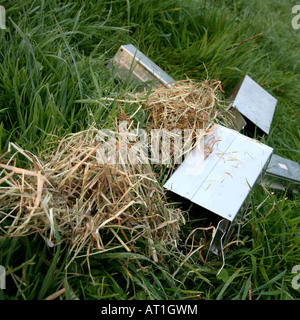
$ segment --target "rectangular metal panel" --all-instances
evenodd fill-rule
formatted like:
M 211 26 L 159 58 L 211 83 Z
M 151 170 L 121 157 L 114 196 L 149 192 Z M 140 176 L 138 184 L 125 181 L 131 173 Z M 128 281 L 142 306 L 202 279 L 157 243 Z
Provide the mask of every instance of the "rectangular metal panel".
M 215 143 L 209 155 L 204 161 L 202 171 L 193 173 L 193 167 L 200 151 L 195 149 L 190 153 L 179 167 L 164 185 L 165 188 L 189 200 L 232 222 L 239 212 L 248 196 L 250 189 L 255 185 L 257 180 L 261 175 L 269 160 L 272 153 L 273 149 L 253 139 L 247 137 L 234 130 L 229 129 L 216 124 L 212 136 L 206 136 L 205 143 L 209 143 L 209 140 L 214 139 Z
M 266 133 L 269 134 L 270 129 L 271 125 L 277 102 L 277 100 L 270 94 L 252 79 L 247 75 L 236 87 L 231 95 L 230 99 L 232 102 L 232 106 L 235 108 L 243 115 Z

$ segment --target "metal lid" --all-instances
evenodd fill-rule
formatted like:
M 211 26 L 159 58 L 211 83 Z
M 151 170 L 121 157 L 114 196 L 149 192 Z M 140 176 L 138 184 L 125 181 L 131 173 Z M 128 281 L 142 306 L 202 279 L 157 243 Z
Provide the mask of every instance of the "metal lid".
M 241 84 L 234 90 L 232 106 L 238 110 L 242 114 L 266 133 L 269 134 L 270 129 L 271 125 L 277 102 L 277 99 L 276 99 L 258 84 L 247 75 L 246 75 Z

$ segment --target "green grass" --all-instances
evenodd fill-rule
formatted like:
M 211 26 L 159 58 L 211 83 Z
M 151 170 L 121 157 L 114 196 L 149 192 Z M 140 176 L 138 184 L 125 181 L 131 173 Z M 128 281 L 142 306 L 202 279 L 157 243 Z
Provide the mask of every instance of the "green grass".
M 94 121 L 99 127 L 109 125 L 117 112 L 117 104 L 79 102 L 104 97 L 122 97 L 127 92 L 137 90 L 133 84 L 119 82 L 106 68 L 106 64 L 122 44 L 132 43 L 174 78 L 179 80 L 189 77 L 200 81 L 207 76 L 221 80 L 225 98 L 238 81 L 247 73 L 278 99 L 270 135 L 257 138 L 274 148 L 275 153 L 299 162 L 300 156 L 299 119 L 300 94 L 299 90 L 300 72 L 300 30 L 293 30 L 291 25 L 293 1 L 209 1 L 159 0 L 97 1 L 24 0 L 20 1 L 0 1 L 6 8 L 7 30 L 0 30 L 0 152 L 6 152 L 9 141 L 16 142 L 25 149 L 37 153 L 46 149 L 50 134 L 59 136 L 85 129 Z M 292 288 L 292 267 L 300 264 L 300 221 L 299 196 L 278 194 L 268 198 L 265 192 L 260 188 L 253 193 L 245 222 L 234 229 L 230 241 L 240 240 L 244 243 L 234 243 L 225 250 L 226 265 L 219 277 L 215 276 L 222 262 L 212 259 L 206 266 L 197 252 L 182 260 L 172 252 L 166 252 L 165 261 L 156 264 L 146 256 L 123 252 L 116 252 L 92 255 L 87 259 L 83 255 L 72 261 L 65 243 L 49 249 L 39 235 L 33 235 L 18 239 L 8 239 L 2 232 L 0 239 L 0 264 L 5 267 L 7 275 L 7 290 L 0 290 L 0 299 L 43 299 L 63 288 L 61 299 L 185 299 L 249 299 L 249 291 L 252 299 L 300 299 L 300 291 Z M 185 247 L 185 239 L 194 228 L 208 226 L 205 216 L 191 210 L 186 216 L 187 223 L 182 229 L 179 247 L 185 255 L 189 253 L 189 247 Z M 236 46 L 236 44 L 260 33 L 264 35 Z M 205 235 L 200 231 L 195 234 L 195 244 Z M 137 115 L 143 126 L 146 117 L 142 112 Z M 26 162 L 20 158 L 20 165 L 26 166 Z M 206 233 L 207 241 L 211 234 Z

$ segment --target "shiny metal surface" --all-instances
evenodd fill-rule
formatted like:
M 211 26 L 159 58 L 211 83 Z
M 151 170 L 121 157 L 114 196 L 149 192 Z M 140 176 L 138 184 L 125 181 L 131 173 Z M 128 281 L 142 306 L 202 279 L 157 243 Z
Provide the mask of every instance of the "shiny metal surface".
M 270 129 L 271 125 L 277 102 L 277 100 L 270 94 L 252 79 L 247 75 L 246 75 L 244 79 L 240 82 L 234 90 L 229 99 L 232 103 L 232 107 L 236 108 L 240 113 L 266 133 L 269 134 Z
M 200 151 L 195 149 L 191 152 L 164 185 L 165 188 L 183 197 L 232 222 L 237 214 L 243 209 L 243 204 L 246 201 L 251 189 L 261 177 L 263 172 L 267 165 L 273 150 L 273 149 L 257 141 L 243 135 L 234 130 L 229 129 L 217 124 L 214 129 L 213 134 L 205 137 L 205 144 L 212 146 L 211 152 L 208 157 L 204 160 L 201 171 L 192 169 L 198 166 L 197 160 Z
M 296 194 L 300 193 L 300 165 L 296 162 L 290 160 L 279 156 L 275 154 L 273 154 L 267 169 L 266 168 L 265 181 L 264 185 L 268 185 L 273 189 L 285 191 L 287 190 L 292 192 Z
M 131 44 L 127 44 L 120 47 L 120 48 L 112 60 L 108 65 L 109 69 L 115 68 L 118 76 L 124 80 L 129 76 L 131 80 L 138 82 L 150 82 L 154 88 L 163 85 L 170 87 L 175 80 L 171 77 L 158 66 L 147 57 L 135 47 Z

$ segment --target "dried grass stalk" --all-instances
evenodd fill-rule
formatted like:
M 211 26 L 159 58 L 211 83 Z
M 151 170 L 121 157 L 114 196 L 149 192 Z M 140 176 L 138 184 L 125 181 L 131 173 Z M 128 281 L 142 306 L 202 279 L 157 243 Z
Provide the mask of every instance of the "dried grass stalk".
M 98 130 L 92 127 L 88 130 L 69 135 L 52 144 L 44 154 L 38 157 L 11 143 L 10 148 L 17 151 L 7 160 L 8 153 L 0 157 L 0 232 L 5 233 L 14 238 L 38 232 L 52 247 L 56 240 L 55 233 L 59 233 L 62 241 L 73 243 L 72 249 L 77 253 L 85 246 L 90 253 L 91 248 L 101 251 L 122 248 L 127 251 L 138 252 L 145 243 L 149 253 L 156 262 L 160 254 L 154 244 L 158 244 L 164 248 L 175 247 L 178 240 L 180 224 L 184 221 L 181 211 L 167 204 L 164 191 L 157 181 L 154 172 L 150 166 L 145 164 L 100 164 L 97 152 L 104 142 L 97 136 Z M 136 96 L 130 103 L 137 103 L 138 108 L 130 118 L 123 110 L 119 120 L 129 120 L 139 111 L 142 105 L 149 116 L 148 129 L 165 129 L 171 132 L 174 128 L 182 130 L 190 129 L 195 140 L 197 129 L 203 129 L 208 135 L 213 124 L 217 122 L 231 127 L 227 116 L 228 112 L 218 99 L 219 81 L 207 80 L 199 83 L 189 80 L 176 82 L 171 88 L 161 87 L 157 88 L 148 96 Z M 24 169 L 16 166 L 17 154 L 21 154 L 31 162 L 31 167 Z
M 59 232 L 62 241 L 71 242 L 76 253 L 83 247 L 94 248 L 101 251 L 110 250 L 114 248 L 123 248 L 127 251 L 138 251 L 137 243 L 141 246 L 143 242 L 137 242 L 143 238 L 148 245 L 148 252 L 156 262 L 159 254 L 152 244 L 158 244 L 165 248 L 175 245 L 178 238 L 178 231 L 183 218 L 180 211 L 171 207 L 167 204 L 163 190 L 157 182 L 150 166 L 143 164 L 100 164 L 97 155 L 97 151 L 101 144 L 97 135 L 99 130 L 92 128 L 88 130 L 69 135 L 51 146 L 44 155 L 39 158 L 32 156 L 17 146 L 11 144 L 17 151 L 10 159 L 1 161 L 0 166 L 0 229 L 12 237 L 17 237 L 39 232 L 49 245 L 55 244 L 55 232 Z M 32 163 L 30 168 L 24 169 L 14 166 L 18 152 L 24 154 Z
M 183 130 L 186 129 L 201 129 L 208 130 L 216 121 L 225 120 L 224 113 L 218 93 L 220 83 L 218 81 L 208 80 L 200 82 L 189 80 L 175 82 L 173 86 L 169 88 L 162 86 L 152 92 L 149 96 L 146 103 L 146 109 L 149 114 L 149 120 L 152 127 L 160 129 L 164 128 L 170 131 L 175 128 Z
M 195 147 L 197 143 L 203 136 L 211 133 L 210 129 L 217 123 L 234 129 L 233 117 L 223 101 L 220 98 L 220 91 L 223 91 L 220 82 L 221 81 L 208 79 L 198 82 L 188 79 L 187 80 L 177 81 L 171 87 L 161 86 L 152 91 L 149 96 L 147 92 L 134 96 L 138 105 L 138 111 L 143 103 L 144 109 L 148 116 L 148 120 L 147 125 L 149 129 L 163 129 L 170 133 L 175 129 L 182 131 L 189 129 L 191 142 L 189 146 L 182 149 L 179 157 L 189 152 Z M 173 141 L 170 149 L 174 152 Z M 174 132 L 170 135 L 174 138 Z M 132 95 L 130 102 L 133 102 Z M 198 134 L 201 129 L 201 135 Z

